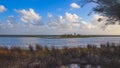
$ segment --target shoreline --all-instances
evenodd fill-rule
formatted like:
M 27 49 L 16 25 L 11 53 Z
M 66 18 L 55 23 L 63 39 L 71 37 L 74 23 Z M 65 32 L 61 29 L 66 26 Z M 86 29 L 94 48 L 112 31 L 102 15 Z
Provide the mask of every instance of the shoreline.
M 85 38 L 98 37 L 120 37 L 120 35 L 84 35 L 76 36 L 72 35 L 74 36 L 70 35 L 72 36 L 62 35 L 0 35 L 0 37 L 32 37 L 45 38 Z

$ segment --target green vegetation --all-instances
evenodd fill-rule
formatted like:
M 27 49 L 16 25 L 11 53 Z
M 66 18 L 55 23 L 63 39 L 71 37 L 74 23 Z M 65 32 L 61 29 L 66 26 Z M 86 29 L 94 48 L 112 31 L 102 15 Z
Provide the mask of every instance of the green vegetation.
M 96 47 L 95 45 L 87 45 L 87 47 L 74 47 L 72 48 L 64 46 L 63 48 L 59 49 L 54 46 L 51 47 L 43 46 L 36 44 L 36 46 L 34 47 L 31 45 L 29 45 L 29 47 L 25 49 L 26 48 L 22 48 L 15 46 L 13 46 L 9 48 L 4 46 L 2 47 L 0 47 L 0 67 L 3 68 L 58 68 L 62 65 L 73 64 L 71 63 L 82 64 L 89 64 L 98 65 L 105 66 L 105 68 L 120 68 L 120 44 L 116 45 L 113 43 L 108 43 L 106 44 L 101 44 L 100 47 Z

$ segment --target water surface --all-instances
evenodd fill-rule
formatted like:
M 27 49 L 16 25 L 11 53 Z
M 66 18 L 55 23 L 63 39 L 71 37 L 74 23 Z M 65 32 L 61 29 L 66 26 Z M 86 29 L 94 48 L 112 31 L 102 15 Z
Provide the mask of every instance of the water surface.
M 97 37 L 83 38 L 46 38 L 32 37 L 0 37 L 0 46 L 5 46 L 3 45 L 8 46 L 27 46 L 31 44 L 32 45 L 39 44 L 49 46 L 57 46 L 55 47 L 69 46 L 73 47 L 74 46 L 84 46 L 88 44 L 94 44 L 99 46 L 101 44 L 108 43 L 106 42 L 116 43 L 120 43 L 120 37 Z
M 64 65 L 59 68 L 101 68 L 101 66 L 99 65 L 91 65 L 87 64 L 89 65 L 84 65 L 74 64 L 70 64 L 68 65 Z

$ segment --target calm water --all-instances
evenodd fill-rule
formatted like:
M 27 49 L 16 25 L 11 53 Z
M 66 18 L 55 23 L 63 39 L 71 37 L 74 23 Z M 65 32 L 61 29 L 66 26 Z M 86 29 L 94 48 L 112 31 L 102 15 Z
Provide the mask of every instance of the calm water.
M 75 64 L 72 64 L 68 65 L 59 67 L 62 68 L 101 68 L 101 66 L 99 65 L 81 65 Z
M 33 45 L 37 44 L 45 45 L 49 46 L 53 46 L 53 45 L 57 47 L 68 46 L 72 47 L 75 46 L 86 46 L 88 44 L 94 44 L 98 46 L 101 44 L 108 43 L 106 42 L 116 43 L 120 43 L 120 37 L 95 37 L 91 38 L 93 37 L 89 38 L 61 38 L 63 39 L 55 38 L 44 38 L 30 37 L 0 37 L 0 46 L 5 46 L 3 45 L 8 46 L 17 46 L 26 47 L 31 44 L 31 45 L 35 46 Z M 100 65 L 94 67 L 94 66 L 91 67 L 91 65 L 84 65 L 86 66 L 74 64 L 72 64 L 65 66 L 61 66 L 60 68 L 101 68 L 101 66 L 98 66 Z
M 14 45 L 19 46 L 25 46 L 25 47 L 29 45 L 29 44 L 33 45 L 38 44 L 50 46 L 54 46 L 53 45 L 57 47 L 68 46 L 72 46 L 70 47 L 75 46 L 84 46 L 88 44 L 94 44 L 98 45 L 102 43 L 112 42 L 115 43 L 120 43 L 120 37 L 95 37 L 91 38 L 93 37 L 89 38 L 64 38 L 60 39 L 56 38 L 44 38 L 30 37 L 0 37 L 0 46 L 5 46 L 3 45 L 8 46 L 16 46 Z

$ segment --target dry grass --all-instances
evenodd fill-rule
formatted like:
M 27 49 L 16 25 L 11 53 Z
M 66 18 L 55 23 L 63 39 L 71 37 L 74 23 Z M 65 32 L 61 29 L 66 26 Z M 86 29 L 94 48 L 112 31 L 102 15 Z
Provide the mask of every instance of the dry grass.
M 72 64 L 70 63 L 85 64 L 91 64 L 95 65 L 99 64 L 100 65 L 109 66 L 113 68 L 115 67 L 116 65 L 116 68 L 119 68 L 120 66 L 119 67 L 120 61 L 120 48 L 119 44 L 117 45 L 116 45 L 113 43 L 108 43 L 106 44 L 101 44 L 100 47 L 96 47 L 95 45 L 87 45 L 89 46 L 82 48 L 84 47 L 73 47 L 75 48 L 64 47 L 61 49 L 59 49 L 54 46 L 50 47 L 50 48 L 46 46 L 43 46 L 36 44 L 36 46 L 34 47 L 31 45 L 26 49 L 20 47 L 14 46 L 10 48 L 3 46 L 5 47 L 0 47 L 0 68 L 59 68 L 59 66 L 63 65 Z M 112 65 L 112 66 L 109 65 L 113 64 Z M 112 67 L 113 65 L 114 67 Z

